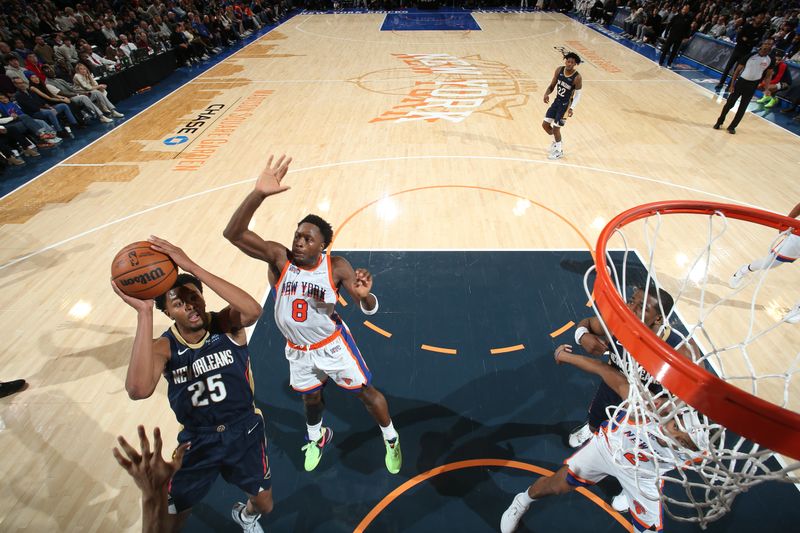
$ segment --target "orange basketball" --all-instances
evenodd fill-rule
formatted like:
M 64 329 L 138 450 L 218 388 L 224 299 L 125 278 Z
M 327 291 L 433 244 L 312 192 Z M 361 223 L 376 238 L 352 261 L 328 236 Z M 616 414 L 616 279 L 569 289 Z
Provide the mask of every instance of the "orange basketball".
M 170 257 L 152 249 L 150 243 L 146 241 L 139 241 L 126 246 L 117 253 L 111 266 L 112 279 L 119 289 L 127 295 L 143 300 L 157 297 L 169 290 L 175 282 L 178 274 L 177 267 Z

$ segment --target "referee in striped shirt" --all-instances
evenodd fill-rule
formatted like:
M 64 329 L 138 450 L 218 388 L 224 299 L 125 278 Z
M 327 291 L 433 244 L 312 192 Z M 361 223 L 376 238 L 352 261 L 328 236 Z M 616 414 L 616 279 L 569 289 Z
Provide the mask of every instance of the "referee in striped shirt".
M 723 124 L 727 114 L 741 97 L 740 103 L 734 118 L 726 130 L 731 134 L 736 134 L 735 130 L 746 112 L 748 105 L 758 86 L 763 78 L 771 79 L 774 60 L 768 55 L 773 45 L 773 39 L 766 39 L 761 44 L 757 51 L 742 58 L 737 65 L 732 77 L 730 93 L 720 115 L 713 127 L 718 130 Z

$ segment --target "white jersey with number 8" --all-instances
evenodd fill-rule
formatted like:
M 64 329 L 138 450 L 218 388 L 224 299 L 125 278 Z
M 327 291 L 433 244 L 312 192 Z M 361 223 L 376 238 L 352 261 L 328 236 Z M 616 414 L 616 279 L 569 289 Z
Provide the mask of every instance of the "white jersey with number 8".
M 326 339 L 335 333 L 337 324 L 332 317 L 338 296 L 333 280 L 330 256 L 326 254 L 321 254 L 319 262 L 316 266 L 309 268 L 302 268 L 288 261 L 275 285 L 275 299 L 274 316 L 277 327 L 290 342 L 302 346 L 312 345 Z

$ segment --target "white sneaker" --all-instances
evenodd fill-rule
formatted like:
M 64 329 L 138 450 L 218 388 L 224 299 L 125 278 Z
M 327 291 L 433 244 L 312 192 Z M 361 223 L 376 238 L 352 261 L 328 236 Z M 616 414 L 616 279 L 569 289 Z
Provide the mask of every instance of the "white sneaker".
M 614 497 L 612 501 L 612 506 L 614 510 L 621 513 L 629 511 L 629 504 L 628 499 L 624 492 L 622 492 Z
M 117 112 L 119 111 L 113 110 L 110 113 L 112 117 L 117 118 L 123 118 L 124 116 L 124 114 Z
M 747 265 L 744 265 L 737 270 L 731 277 L 729 281 L 729 286 L 734 289 L 738 288 L 742 283 L 744 279 L 750 272 L 750 271 Z
M 244 532 L 249 533 L 264 533 L 262 528 L 258 521 L 260 515 L 250 519 L 243 518 L 243 512 L 247 506 L 243 503 L 238 502 L 234 504 L 231 514 L 234 521 L 241 526 Z
M 587 423 L 570 433 L 568 440 L 569 445 L 573 448 L 577 448 L 581 446 L 592 437 L 593 433 L 588 423 Z
M 788 323 L 792 324 L 796 324 L 800 323 L 800 303 L 797 303 L 792 307 L 786 315 L 784 315 L 784 320 Z
M 549 159 L 553 160 L 562 158 L 564 154 L 562 150 L 554 150 L 549 154 L 548 159 Z
M 548 155 L 552 153 L 556 147 L 557 146 L 557 142 L 556 141 L 552 141 L 547 151 Z
M 500 526 L 501 533 L 513 533 L 517 528 L 522 517 L 528 509 L 528 505 L 525 504 L 522 499 L 523 494 L 520 493 L 516 495 L 511 504 L 502 515 Z
M 113 120 L 103 115 L 100 115 L 99 117 L 99 121 L 102 123 L 112 123 L 113 121 Z

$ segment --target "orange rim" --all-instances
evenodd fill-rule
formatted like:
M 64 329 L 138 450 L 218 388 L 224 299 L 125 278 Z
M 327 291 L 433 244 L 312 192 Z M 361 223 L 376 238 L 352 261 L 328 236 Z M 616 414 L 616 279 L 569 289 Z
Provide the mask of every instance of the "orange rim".
M 607 270 L 606 244 L 616 230 L 632 222 L 658 214 L 687 214 L 710 215 L 719 212 L 728 217 L 771 227 L 783 231 L 791 228 L 795 234 L 800 235 L 800 221 L 758 209 L 718 203 L 687 201 L 669 201 L 645 204 L 623 212 L 608 223 L 599 236 L 596 248 L 596 278 L 594 292 L 599 311 L 610 330 L 620 342 L 651 375 L 658 376 L 663 386 L 703 414 L 733 431 L 774 451 L 800 460 L 800 415 L 759 398 L 726 382 L 684 358 L 652 332 L 631 312 L 620 296 Z

